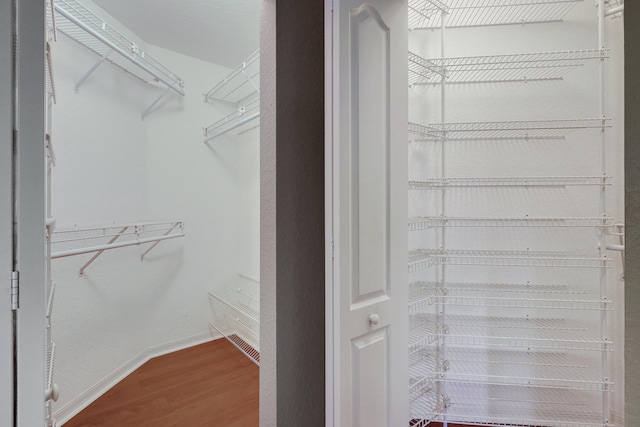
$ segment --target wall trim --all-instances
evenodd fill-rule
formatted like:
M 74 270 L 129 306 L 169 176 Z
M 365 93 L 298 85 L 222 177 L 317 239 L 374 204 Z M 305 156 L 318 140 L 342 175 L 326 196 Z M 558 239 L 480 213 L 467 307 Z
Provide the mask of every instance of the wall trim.
M 63 425 L 80 412 L 149 360 L 158 357 L 205 343 L 222 338 L 220 335 L 214 335 L 210 332 L 205 332 L 196 335 L 149 347 L 135 356 L 81 394 L 64 406 L 54 411 L 53 416 L 59 426 Z

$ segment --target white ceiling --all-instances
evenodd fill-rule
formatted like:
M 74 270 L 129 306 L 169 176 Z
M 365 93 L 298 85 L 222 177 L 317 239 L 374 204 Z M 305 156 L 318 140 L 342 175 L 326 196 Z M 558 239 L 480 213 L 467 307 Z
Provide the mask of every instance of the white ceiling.
M 148 43 L 228 67 L 235 67 L 251 53 L 259 47 L 259 0 L 94 0 L 96 4 L 109 13 Z

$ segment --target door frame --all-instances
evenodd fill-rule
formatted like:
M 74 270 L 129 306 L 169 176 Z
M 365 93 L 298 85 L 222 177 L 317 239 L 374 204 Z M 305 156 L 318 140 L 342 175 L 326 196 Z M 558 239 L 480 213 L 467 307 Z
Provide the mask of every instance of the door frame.
M 5 1 L 0 3 L 0 419 L 8 421 L 10 426 L 14 426 L 14 394 L 13 327 L 13 314 L 11 300 L 11 279 L 13 268 L 13 164 L 13 146 L 12 142 L 13 114 L 13 58 L 12 48 L 13 26 L 13 2 Z

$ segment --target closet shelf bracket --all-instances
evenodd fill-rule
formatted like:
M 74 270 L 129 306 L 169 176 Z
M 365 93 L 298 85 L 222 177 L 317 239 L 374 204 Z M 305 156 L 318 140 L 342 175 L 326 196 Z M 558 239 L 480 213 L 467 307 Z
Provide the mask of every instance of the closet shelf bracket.
M 158 104 L 163 98 L 169 94 L 170 90 L 171 89 L 167 87 L 160 96 L 155 99 L 146 110 L 142 113 L 141 117 L 142 121 L 148 115 L 155 110 L 155 109 Z
M 79 93 L 79 88 L 95 70 L 107 60 L 110 55 L 114 50 L 110 49 L 75 83 L 74 88 L 74 93 Z

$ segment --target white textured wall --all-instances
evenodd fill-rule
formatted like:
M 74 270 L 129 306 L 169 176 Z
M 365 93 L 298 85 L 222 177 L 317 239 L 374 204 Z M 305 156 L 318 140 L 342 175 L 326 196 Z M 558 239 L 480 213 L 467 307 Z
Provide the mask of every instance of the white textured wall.
M 53 320 L 53 338 L 57 345 L 55 380 L 61 386 L 61 396 L 54 409 L 68 415 L 69 407 L 76 407 L 85 392 L 151 347 L 208 334 L 208 324 L 213 318 L 207 292 L 219 289 L 225 279 L 241 271 L 258 278 L 257 192 L 259 187 L 256 153 L 259 148 L 257 130 L 243 135 L 240 145 L 236 136 L 224 136 L 207 144 L 203 143 L 202 129 L 235 108 L 227 105 L 203 103 L 202 95 L 228 73 L 230 69 L 139 42 L 153 57 L 184 79 L 186 96 L 180 97 L 172 93 L 143 122 L 139 116 L 164 89 L 142 83 L 107 63 L 101 65 L 75 95 L 72 84 L 95 62 L 96 57 L 61 34 L 53 47 L 58 102 L 54 109 L 53 132 L 58 164 L 53 173 L 53 213 L 59 227 L 139 220 L 184 220 L 186 237 L 162 242 L 141 263 L 139 257 L 145 248 L 136 246 L 106 252 L 87 269 L 83 278 L 78 278 L 78 270 L 91 254 L 53 260 L 52 277 L 57 283 Z
M 599 116 L 598 61 L 588 61 L 585 66 L 573 70 L 560 81 L 446 85 L 445 113 L 447 122 L 466 122 L 595 118 Z M 446 144 L 447 177 L 557 176 L 600 176 L 600 146 L 598 130 L 581 130 L 570 134 L 565 140 L 493 141 L 454 141 Z M 450 29 L 446 33 L 446 57 L 523 53 L 598 48 L 596 10 L 591 2 L 583 2 L 567 15 L 565 22 L 558 23 Z M 454 189 L 446 192 L 446 211 L 448 216 L 598 216 L 599 188 L 498 188 Z M 597 257 L 597 240 L 592 229 L 448 228 L 446 244 L 449 249 L 560 251 L 576 252 Z M 618 221 L 624 220 L 623 191 L 623 89 L 622 85 L 623 55 L 622 21 L 607 19 L 606 46 L 611 48 L 611 59 L 607 60 L 607 116 L 612 119 L 613 129 L 607 131 L 607 174 L 613 176 L 614 185 L 608 189 L 607 213 Z M 597 271 L 556 268 L 520 269 L 480 267 L 447 267 L 447 281 L 506 283 L 523 282 L 573 284 L 599 295 L 599 276 Z M 609 298 L 615 300 L 616 308 L 608 317 L 616 347 L 610 365 L 611 379 L 617 383 L 612 399 L 615 415 L 622 416 L 624 381 L 622 366 L 624 331 L 623 291 L 619 253 L 609 252 L 617 267 L 608 274 Z M 439 86 L 415 86 L 410 89 L 410 121 L 426 124 L 439 122 L 441 118 L 441 98 Z M 410 148 L 410 180 L 441 176 L 439 143 L 411 143 Z M 417 30 L 410 33 L 410 50 L 426 58 L 440 57 L 440 31 Z M 411 193 L 410 215 L 437 215 L 441 211 L 440 191 Z M 411 233 L 410 245 L 414 248 L 439 246 L 437 231 Z M 578 318 L 599 331 L 599 315 L 595 312 L 574 312 L 561 314 Z M 490 315 L 523 316 L 524 311 L 488 309 Z M 422 278 L 433 281 L 435 268 L 423 273 Z M 549 312 L 529 310 L 531 316 L 550 316 Z M 594 353 L 594 366 L 598 369 L 599 354 Z M 448 313 L 457 313 L 453 307 Z M 609 243 L 619 243 L 612 238 Z

